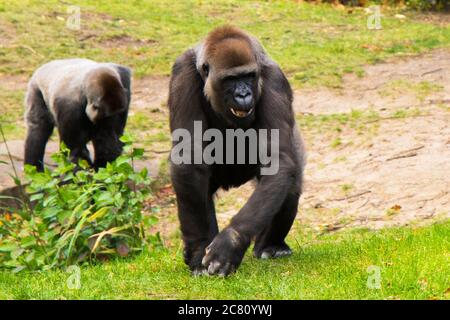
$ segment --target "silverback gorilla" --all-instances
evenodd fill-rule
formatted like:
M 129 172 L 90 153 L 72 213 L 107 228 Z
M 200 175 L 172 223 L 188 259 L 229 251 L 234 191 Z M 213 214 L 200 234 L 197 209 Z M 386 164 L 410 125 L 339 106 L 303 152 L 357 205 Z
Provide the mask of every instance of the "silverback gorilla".
M 252 240 L 255 240 L 254 253 L 257 258 L 274 258 L 288 255 L 292 253 L 285 240 L 296 215 L 301 192 L 304 161 L 303 143 L 297 128 L 292 107 L 292 93 L 289 83 L 277 64 L 267 55 L 257 39 L 234 27 L 226 26 L 214 30 L 196 47 L 187 51 L 178 58 L 173 67 L 169 93 L 170 127 L 173 134 L 176 129 L 186 130 L 193 135 L 196 124 L 201 123 L 202 132 L 210 128 L 223 133 L 230 129 L 241 130 L 256 129 L 277 130 L 279 136 L 278 149 L 271 152 L 278 157 L 279 166 L 276 174 L 266 175 L 260 174 L 264 165 L 260 159 L 255 163 L 246 162 L 234 163 L 173 163 L 174 150 L 181 141 L 173 140 L 171 159 L 171 178 L 177 198 L 178 212 L 184 244 L 184 259 L 194 275 L 207 274 L 225 276 L 236 270 Z M 233 218 L 228 226 L 219 232 L 216 218 L 213 197 L 218 188 L 235 187 L 255 178 L 257 182 L 255 190 L 247 202 Z M 194 140 L 187 152 L 193 154 L 198 146 L 203 150 L 209 145 L 203 140 L 199 145 Z M 220 152 L 229 153 L 229 139 Z M 239 150 L 231 148 L 234 158 L 239 157 Z M 247 139 L 244 152 L 250 150 L 251 145 Z
M 46 144 L 56 124 L 58 129 L 61 141 L 65 143 L 70 150 L 71 161 L 77 163 L 79 159 L 83 159 L 96 168 L 105 166 L 107 162 L 114 160 L 122 152 L 122 143 L 119 139 L 123 133 L 127 118 L 130 99 L 131 70 L 126 67 L 111 63 L 99 63 L 85 59 L 52 60 L 35 71 L 29 83 L 25 101 L 26 111 L 27 135 L 25 145 L 25 164 L 30 164 L 36 166 L 38 170 L 43 171 L 43 160 Z M 94 162 L 92 164 L 86 144 L 92 140 L 95 152 Z

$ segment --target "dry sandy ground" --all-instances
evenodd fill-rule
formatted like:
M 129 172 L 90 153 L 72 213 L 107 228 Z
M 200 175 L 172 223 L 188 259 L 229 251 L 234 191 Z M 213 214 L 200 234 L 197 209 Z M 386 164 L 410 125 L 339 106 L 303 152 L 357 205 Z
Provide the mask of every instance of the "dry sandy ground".
M 332 149 L 326 136 L 316 135 L 306 141 L 309 161 L 306 169 L 305 188 L 301 209 L 322 208 L 324 213 L 329 209 L 332 215 L 325 214 L 322 218 L 300 213 L 300 219 L 313 220 L 327 228 L 338 228 L 351 225 L 360 225 L 378 228 L 388 225 L 398 225 L 439 216 L 450 217 L 450 103 L 450 52 L 442 50 L 418 57 L 404 59 L 366 67 L 363 79 L 350 76 L 345 79 L 342 92 L 334 92 L 324 89 L 304 94 L 300 92 L 296 95 L 295 107 L 297 111 L 317 114 L 343 112 L 349 112 L 353 109 L 364 109 L 371 108 L 382 114 L 392 114 L 393 110 L 418 108 L 423 115 L 396 119 L 390 118 L 378 121 L 377 132 L 360 144 L 353 131 L 341 133 L 341 140 L 355 143 Z M 401 88 L 391 94 L 385 94 L 391 84 L 407 82 L 419 84 L 422 80 L 441 88 L 427 96 L 418 96 L 417 91 Z M 352 187 L 344 195 L 342 190 L 345 185 Z M 322 210 L 314 210 L 313 214 L 320 214 Z M 370 130 L 370 122 L 366 128 Z
M 416 57 L 396 59 L 386 63 L 366 66 L 364 77 L 360 78 L 353 74 L 344 77 L 344 83 L 341 90 L 332 91 L 326 88 L 319 89 L 315 88 L 307 91 L 297 92 L 295 98 L 294 109 L 299 112 L 318 114 L 326 114 L 342 112 L 349 112 L 353 109 L 359 109 L 392 110 L 398 108 L 410 108 L 443 103 L 450 104 L 450 52 L 446 50 L 439 50 Z M 413 83 L 418 84 L 422 82 L 430 83 L 441 87 L 439 91 L 422 99 L 417 98 L 418 91 L 407 87 Z
M 319 115 L 325 114 L 348 113 L 352 110 L 373 110 L 382 115 L 381 119 L 367 122 L 367 134 L 356 134 L 354 130 L 344 129 L 339 135 L 343 143 L 336 147 L 330 145 L 330 134 L 318 132 L 305 132 L 304 137 L 309 158 L 305 174 L 305 188 L 300 205 L 298 220 L 320 230 L 330 231 L 353 226 L 364 226 L 375 228 L 426 221 L 432 218 L 450 217 L 450 50 L 437 50 L 424 55 L 399 59 L 365 67 L 365 75 L 360 78 L 353 75 L 345 76 L 341 91 L 324 88 L 296 91 L 294 108 L 297 113 Z M 167 97 L 168 78 L 147 77 L 134 82 L 132 109 L 137 110 L 164 108 Z M 252 186 L 248 184 L 240 188 L 218 196 L 227 199 L 227 204 L 219 208 L 218 215 L 222 223 L 235 213 L 251 192 Z M 23 141 L 16 141 L 9 144 L 19 167 L 22 157 Z M 399 118 L 390 117 L 394 110 L 407 110 L 419 109 L 419 115 Z M 24 86 L 23 78 L 1 78 L 3 86 Z M 7 186 L 9 168 L 0 164 L 0 185 Z M 0 160 L 5 160 L 5 148 L 0 144 Z M 424 89 L 420 84 L 431 85 L 432 90 Z M 54 151 L 56 144 L 52 144 L 48 151 Z M 167 212 L 176 211 L 172 206 Z

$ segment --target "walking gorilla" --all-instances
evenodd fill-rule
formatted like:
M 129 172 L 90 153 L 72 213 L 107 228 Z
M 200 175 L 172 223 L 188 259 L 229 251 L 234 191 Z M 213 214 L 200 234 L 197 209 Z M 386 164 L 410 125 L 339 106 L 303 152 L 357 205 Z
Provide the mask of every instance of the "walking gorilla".
M 127 118 L 130 99 L 131 70 L 125 66 L 109 63 L 99 63 L 85 59 L 53 60 L 37 69 L 29 82 L 25 101 L 26 111 L 27 135 L 25 145 L 25 164 L 35 165 L 39 171 L 43 171 L 43 160 L 46 144 L 56 124 L 61 139 L 70 150 L 71 161 L 77 163 L 79 159 L 84 159 L 96 168 L 105 166 L 107 162 L 114 160 L 122 152 L 122 143 L 119 139 L 123 133 Z M 86 144 L 91 140 L 92 139 L 96 156 L 92 164 Z
M 279 171 L 273 175 L 262 175 L 261 170 L 264 166 L 260 160 L 255 164 L 247 162 L 243 164 L 193 164 L 185 163 L 177 164 L 171 161 L 171 177 L 177 198 L 178 212 L 184 244 L 184 258 L 194 275 L 206 273 L 224 276 L 236 270 L 252 240 L 255 239 L 254 255 L 259 258 L 272 258 L 289 255 L 291 251 L 285 240 L 295 218 L 302 187 L 304 160 L 303 143 L 297 128 L 292 107 L 292 93 L 289 83 L 277 64 L 267 56 L 259 42 L 253 37 L 234 27 L 226 26 L 213 30 L 202 43 L 181 55 L 173 66 L 168 103 L 170 112 L 170 130 L 187 129 L 193 136 L 195 123 L 200 120 L 203 130 L 214 128 L 223 132 L 229 129 L 279 129 Z M 215 213 L 213 196 L 218 189 L 238 186 L 254 178 L 258 183 L 253 194 L 227 227 L 219 233 Z M 172 150 L 180 143 L 174 140 Z M 203 141 L 202 150 L 208 144 Z M 228 152 L 225 145 L 222 152 Z M 192 141 L 192 151 L 196 147 Z M 246 149 L 250 146 L 247 140 Z

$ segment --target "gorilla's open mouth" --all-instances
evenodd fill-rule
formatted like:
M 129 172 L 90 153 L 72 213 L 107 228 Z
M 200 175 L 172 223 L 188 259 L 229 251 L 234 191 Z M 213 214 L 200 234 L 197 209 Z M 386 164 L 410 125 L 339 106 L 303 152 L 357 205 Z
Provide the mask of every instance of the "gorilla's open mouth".
M 239 110 L 232 108 L 230 108 L 231 112 L 237 117 L 242 118 L 249 116 L 253 111 L 253 108 L 247 111 Z

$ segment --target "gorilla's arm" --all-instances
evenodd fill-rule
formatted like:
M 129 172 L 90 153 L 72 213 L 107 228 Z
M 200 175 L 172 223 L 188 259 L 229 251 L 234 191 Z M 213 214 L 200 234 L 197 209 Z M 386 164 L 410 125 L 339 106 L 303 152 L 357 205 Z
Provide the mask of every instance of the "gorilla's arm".
M 55 125 L 53 117 L 47 106 L 42 93 L 35 81 L 32 79 L 29 84 L 25 100 L 26 108 L 26 114 L 27 134 L 25 142 L 24 159 L 25 164 L 36 166 L 38 171 L 44 171 L 44 157 L 46 144 L 53 131 Z
M 184 259 L 194 273 L 201 272 L 202 268 L 201 262 L 207 245 L 212 241 L 218 231 L 212 195 L 215 191 L 209 184 L 210 168 L 204 164 L 175 164 L 171 162 L 171 173 L 172 183 L 177 195 L 178 211 L 183 239 L 185 244 L 184 253 Z M 172 71 L 168 104 L 170 109 L 170 127 L 172 133 L 177 129 L 187 129 L 193 138 L 194 126 L 194 121 L 201 121 L 206 125 L 206 118 L 201 106 L 205 103 L 203 95 L 203 81 L 196 71 L 194 57 L 194 52 L 190 50 L 177 59 Z M 192 140 L 191 141 L 191 151 L 195 148 Z
M 273 218 L 273 214 L 279 210 L 291 187 L 299 176 L 301 172 L 296 143 L 294 140 L 295 120 L 292 108 L 292 93 L 288 81 L 277 65 L 273 64 L 265 68 L 263 76 L 264 82 L 264 87 L 261 98 L 261 102 L 258 106 L 259 111 L 258 128 L 269 129 L 279 129 L 279 155 L 272 154 L 272 158 L 277 155 L 279 159 L 279 168 L 278 172 L 272 175 L 264 175 L 260 176 L 258 184 L 254 192 L 248 201 L 240 211 L 232 220 L 230 226 L 237 231 L 245 238 L 251 238 L 257 235 Z

